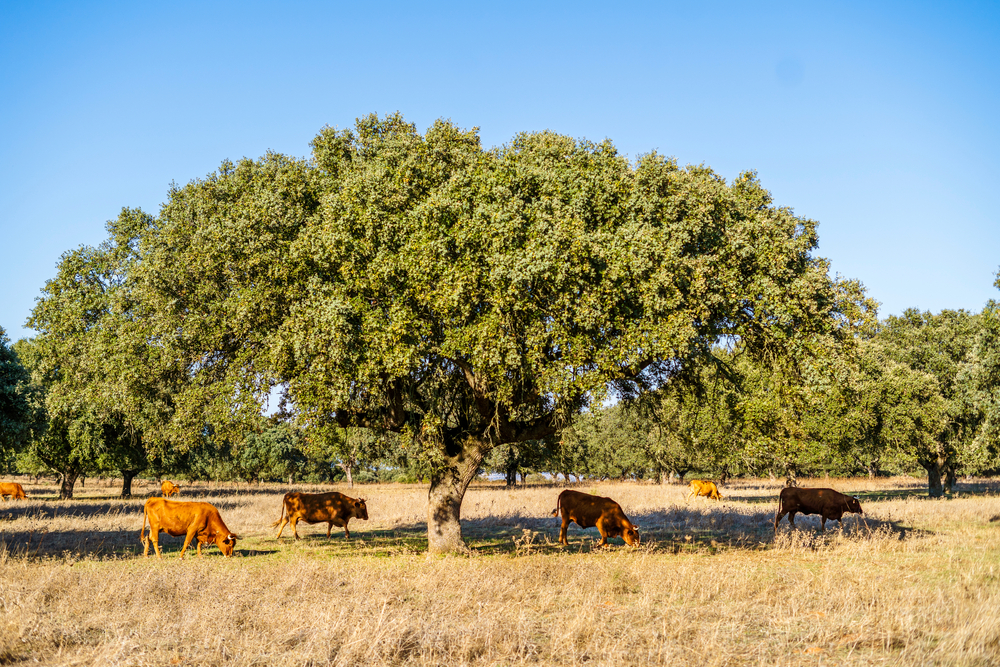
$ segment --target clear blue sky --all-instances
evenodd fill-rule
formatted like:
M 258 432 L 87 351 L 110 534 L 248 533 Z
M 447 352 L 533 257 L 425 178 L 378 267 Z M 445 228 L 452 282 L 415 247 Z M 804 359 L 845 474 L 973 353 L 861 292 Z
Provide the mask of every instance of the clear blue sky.
M 182 184 L 213 171 L 224 158 L 258 157 L 268 149 L 306 157 L 309 142 L 324 124 L 346 127 L 363 114 L 400 111 L 421 129 L 442 116 L 464 127 L 479 126 L 485 146 L 504 144 L 517 132 L 546 129 L 595 140 L 609 138 L 631 158 L 654 149 L 686 163 L 706 163 L 728 179 L 754 168 L 777 202 L 820 222 L 820 255 L 830 258 L 835 272 L 862 280 L 887 316 L 908 307 L 980 309 L 999 294 L 992 284 L 1000 259 L 1000 3 L 726 3 L 525 3 L 521 4 L 259 3 L 17 2 L 0 3 L 0 322 L 12 340 L 31 334 L 22 324 L 63 251 L 104 239 L 104 224 L 126 205 L 157 213 L 172 180 Z

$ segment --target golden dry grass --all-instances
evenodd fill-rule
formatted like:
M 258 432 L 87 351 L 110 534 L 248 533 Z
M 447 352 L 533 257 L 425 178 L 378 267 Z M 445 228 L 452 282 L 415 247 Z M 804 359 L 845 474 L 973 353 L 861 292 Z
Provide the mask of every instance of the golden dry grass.
M 463 526 L 473 557 L 429 557 L 424 554 L 426 487 L 395 484 L 336 489 L 367 499 L 371 521 L 352 521 L 350 542 L 337 527 L 328 542 L 324 525 L 300 526 L 301 542 L 275 541 L 270 524 L 278 518 L 284 486 L 193 485 L 184 489 L 180 500 L 208 500 L 218 506 L 229 527 L 242 535 L 238 558 L 224 560 L 213 546 L 202 559 L 177 559 L 181 538 L 162 537 L 164 560 L 136 558 L 143 498 L 124 502 L 110 497 L 118 488 L 91 481 L 75 501 L 38 500 L 55 494 L 54 486 L 26 487 L 31 501 L 0 505 L 0 663 L 80 665 L 510 665 L 526 663 L 568 665 L 870 665 L 988 665 L 1000 663 L 1000 522 L 1000 498 L 992 482 L 965 483 L 956 499 L 927 500 L 921 480 L 804 480 L 804 486 L 829 486 L 862 496 L 866 520 L 845 519 L 845 529 L 819 534 L 817 517 L 799 517 L 795 532 L 783 521 L 776 539 L 771 528 L 779 484 L 760 480 L 735 482 L 722 489 L 724 502 L 696 499 L 685 505 L 686 487 L 639 484 L 580 484 L 577 489 L 615 497 L 642 531 L 643 546 L 596 549 L 597 531 L 570 527 L 568 549 L 555 545 L 560 521 L 550 516 L 559 487 L 533 486 L 511 490 L 485 484 L 471 488 L 463 506 Z M 151 484 L 136 490 L 153 494 Z

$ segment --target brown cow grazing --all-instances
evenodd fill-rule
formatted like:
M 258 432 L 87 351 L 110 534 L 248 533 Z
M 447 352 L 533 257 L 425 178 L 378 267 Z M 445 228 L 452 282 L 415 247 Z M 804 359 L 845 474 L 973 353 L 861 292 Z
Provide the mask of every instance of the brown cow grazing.
M 346 538 L 350 537 L 348 523 L 351 518 L 369 520 L 366 505 L 364 499 L 355 499 L 338 492 L 333 492 L 318 494 L 310 494 L 298 492 L 289 492 L 283 497 L 282 515 L 271 527 L 280 526 L 276 539 L 280 538 L 286 524 L 291 523 L 296 540 L 300 538 L 297 532 L 297 522 L 301 520 L 308 524 L 328 522 L 327 538 L 330 538 L 333 525 L 344 528 Z
M 5 502 L 7 496 L 11 496 L 11 500 L 26 500 L 27 498 L 22 486 L 18 483 L 0 483 L 0 496 Z
M 186 550 L 193 539 L 197 538 L 197 554 L 200 558 L 202 544 L 214 541 L 225 557 L 231 557 L 239 536 L 232 533 L 224 523 L 217 508 L 208 503 L 176 501 L 155 497 L 146 500 L 144 510 L 144 522 L 140 534 L 140 541 L 145 547 L 144 556 L 149 557 L 149 544 L 151 540 L 158 558 L 162 558 L 158 538 L 161 531 L 175 537 L 185 535 L 185 540 L 179 557 L 183 559 Z M 145 534 L 147 519 L 150 527 L 148 539 Z
M 552 516 L 557 516 L 561 509 L 562 521 L 559 542 L 568 546 L 567 531 L 570 522 L 575 522 L 582 528 L 597 527 L 601 536 L 598 546 L 605 546 L 609 537 L 622 537 L 629 546 L 638 546 L 640 539 L 637 529 L 625 515 L 619 504 L 612 499 L 588 494 L 572 490 L 563 490 L 558 497 L 556 509 L 552 511 Z
M 781 490 L 779 497 L 779 506 L 776 513 L 774 523 L 774 529 L 776 534 L 780 519 L 787 514 L 790 525 L 794 528 L 794 518 L 796 513 L 809 514 L 819 514 L 822 520 L 821 529 L 825 531 L 825 524 L 827 520 L 837 520 L 842 527 L 842 517 L 845 512 L 864 514 L 857 497 L 848 496 L 831 489 L 787 487 Z
M 0 483 L 0 496 L 5 502 L 8 496 L 10 496 L 12 500 L 26 500 L 27 497 L 21 484 L 17 483 Z
M 692 480 L 689 486 L 689 493 L 686 499 L 687 502 L 692 496 L 699 497 L 703 496 L 711 499 L 722 500 L 722 497 L 715 483 L 711 481 Z
M 171 481 L 166 481 L 166 480 L 161 483 L 161 490 L 163 497 L 169 497 L 174 494 L 179 493 L 180 487 Z

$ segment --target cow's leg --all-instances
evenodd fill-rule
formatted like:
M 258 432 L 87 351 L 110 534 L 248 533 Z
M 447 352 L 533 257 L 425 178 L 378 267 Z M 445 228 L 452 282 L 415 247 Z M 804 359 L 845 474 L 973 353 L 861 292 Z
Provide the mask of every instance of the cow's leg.
M 348 523 L 346 520 L 344 525 L 345 533 L 345 538 L 349 540 L 350 536 L 348 528 Z
M 563 514 L 559 540 L 560 543 L 568 546 L 567 533 L 568 526 L 570 522 L 569 517 L 565 514 Z
M 196 552 L 198 557 L 201 558 L 202 554 L 201 552 L 202 544 L 202 543 L 199 539 L 196 543 Z
M 327 535 L 328 539 L 331 538 L 331 534 L 333 525 L 333 521 L 329 521 L 328 524 L 328 530 Z
M 298 517 L 290 517 L 290 522 L 293 529 L 293 532 L 296 540 L 299 540 L 300 538 L 297 532 L 297 525 Z
M 790 524 L 793 529 L 795 528 L 794 519 L 796 512 L 791 510 L 788 514 L 788 519 Z
M 787 514 L 787 511 L 779 511 L 775 518 L 774 523 L 774 530 L 775 534 L 776 534 L 780 520 Z
M 599 531 L 601 538 L 597 546 L 600 547 L 607 545 L 607 533 L 604 524 L 603 517 L 600 517 L 597 521 L 595 525 Z
M 278 533 L 276 537 L 276 540 L 280 539 L 284 528 L 288 523 L 288 517 L 283 516 L 280 523 Z
M 827 520 L 827 518 L 825 515 L 821 515 L 821 531 L 825 533 L 825 524 Z
M 185 553 L 192 540 L 195 536 L 197 532 L 197 528 L 193 527 L 188 530 L 185 539 L 180 556 L 180 559 L 184 559 Z
M 154 548 L 157 558 L 162 559 L 162 555 L 161 550 L 158 543 L 159 529 L 154 532 L 151 528 L 150 539 L 152 540 Z

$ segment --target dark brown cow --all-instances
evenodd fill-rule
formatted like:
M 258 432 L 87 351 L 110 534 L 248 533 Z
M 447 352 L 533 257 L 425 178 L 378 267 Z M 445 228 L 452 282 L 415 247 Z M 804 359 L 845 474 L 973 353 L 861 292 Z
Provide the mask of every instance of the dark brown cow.
M 709 498 L 709 499 L 722 500 L 722 497 L 715 483 L 711 481 L 692 480 L 689 486 L 689 493 L 686 499 L 687 500 L 693 496 L 697 497 L 702 496 Z
M 790 525 L 794 528 L 794 518 L 796 513 L 807 514 L 817 514 L 821 516 L 821 529 L 825 531 L 825 524 L 827 520 L 837 520 L 842 525 L 842 517 L 845 512 L 864 514 L 857 498 L 845 495 L 832 489 L 786 487 L 780 491 L 779 503 L 774 522 L 774 529 L 776 534 L 779 520 L 787 514 Z
M 18 483 L 0 483 L 0 497 L 4 501 L 6 501 L 8 495 L 13 500 L 26 500 L 27 498 L 22 486 Z
M 171 481 L 166 481 L 166 480 L 161 483 L 161 490 L 163 497 L 169 497 L 174 494 L 179 493 L 180 487 Z
M 629 546 L 637 546 L 640 541 L 638 531 L 625 515 L 619 504 L 610 498 L 602 497 L 571 490 L 563 490 L 558 497 L 556 509 L 552 511 L 552 516 L 557 516 L 561 509 L 562 521 L 559 542 L 568 546 L 567 531 L 570 522 L 575 522 L 582 528 L 597 527 L 602 537 L 598 546 L 606 545 L 608 537 L 622 537 Z
M 140 534 L 140 540 L 145 547 L 144 556 L 149 557 L 149 544 L 151 540 L 158 558 L 162 558 L 157 536 L 162 531 L 174 537 L 184 535 L 185 539 L 180 556 L 182 560 L 186 550 L 193 539 L 197 538 L 197 554 L 200 558 L 202 544 L 214 541 L 225 557 L 230 557 L 233 553 L 238 535 L 233 534 L 224 523 L 217 508 L 209 503 L 174 501 L 154 496 L 146 501 L 144 509 L 144 522 Z M 145 534 L 147 519 L 150 527 L 148 539 Z
M 318 494 L 310 494 L 298 492 L 289 492 L 283 497 L 282 515 L 271 527 L 280 526 L 276 539 L 280 538 L 286 524 L 291 523 L 295 539 L 300 539 L 297 530 L 297 522 L 301 520 L 308 524 L 328 522 L 327 538 L 329 538 L 334 525 L 344 528 L 346 538 L 350 537 L 348 523 L 351 518 L 369 520 L 366 505 L 364 499 L 355 499 L 338 492 L 333 492 Z

